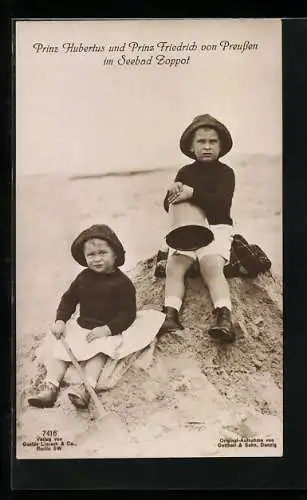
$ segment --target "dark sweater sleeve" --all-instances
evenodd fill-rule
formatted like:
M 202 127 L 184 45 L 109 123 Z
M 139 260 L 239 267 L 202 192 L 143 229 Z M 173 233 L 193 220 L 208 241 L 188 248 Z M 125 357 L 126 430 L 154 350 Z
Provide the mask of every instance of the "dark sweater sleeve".
M 180 182 L 184 183 L 183 180 L 183 178 L 182 169 L 180 169 L 177 174 L 174 180 L 174 182 Z M 163 206 L 164 204 L 164 209 L 168 212 L 169 209 L 168 196 L 169 191 L 167 191 L 167 192 L 164 199 Z
M 56 313 L 56 320 L 62 320 L 66 322 L 70 319 L 73 313 L 75 312 L 77 304 L 79 303 L 79 296 L 78 277 L 72 283 L 67 291 L 63 295 L 62 297 Z
M 111 331 L 113 335 L 119 334 L 126 330 L 134 321 L 136 317 L 136 293 L 135 288 L 131 281 L 126 280 L 122 285 L 121 288 L 116 297 L 117 311 L 113 318 L 107 324 Z
M 210 191 L 206 185 L 199 185 L 195 186 L 191 202 L 203 209 L 205 213 L 213 213 L 217 212 L 221 210 L 229 210 L 231 205 L 235 187 L 235 176 L 233 171 L 230 167 L 228 171 L 227 169 L 223 174 L 223 179 L 218 184 L 215 190 Z

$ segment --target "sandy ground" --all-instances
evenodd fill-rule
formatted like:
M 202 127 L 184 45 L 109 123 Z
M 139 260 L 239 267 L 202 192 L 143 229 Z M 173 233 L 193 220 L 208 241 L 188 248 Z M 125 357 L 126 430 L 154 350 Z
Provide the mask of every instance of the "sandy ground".
M 82 179 L 69 179 L 64 176 L 20 176 L 17 180 L 17 295 L 16 299 L 17 331 L 16 339 L 17 359 L 17 455 L 23 458 L 108 457 L 245 456 L 282 455 L 282 262 L 281 169 L 279 159 L 258 156 L 235 164 L 237 186 L 232 213 L 238 229 L 251 243 L 257 243 L 268 253 L 273 263 L 272 273 L 253 280 L 230 279 L 237 330 L 237 341 L 227 348 L 216 345 L 206 334 L 211 318 L 211 306 L 207 291 L 198 278 L 189 279 L 186 299 L 182 313 L 182 321 L 186 327 L 181 336 L 167 335 L 140 357 L 140 363 L 127 364 L 128 369 L 112 389 L 100 393 L 101 400 L 110 417 L 100 422 L 92 418 L 92 410 L 78 413 L 67 400 L 65 384 L 55 408 L 43 410 L 28 407 L 26 399 L 31 387 L 37 388 L 44 375 L 43 367 L 37 363 L 36 350 L 53 320 L 59 298 L 73 277 L 80 269 L 70 256 L 70 243 L 77 233 L 92 223 L 108 223 L 119 234 L 127 249 L 127 260 L 123 269 L 133 278 L 137 289 L 139 307 L 162 307 L 164 280 L 154 278 L 154 256 L 162 243 L 169 222 L 161 204 L 166 186 L 173 180 L 176 170 L 169 169 L 135 175 Z M 44 438 L 38 446 L 37 436 Z

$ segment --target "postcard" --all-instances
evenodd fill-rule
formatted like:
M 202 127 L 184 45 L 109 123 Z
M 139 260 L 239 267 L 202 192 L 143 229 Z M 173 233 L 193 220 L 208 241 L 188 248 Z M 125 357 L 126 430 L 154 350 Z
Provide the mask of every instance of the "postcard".
M 16 459 L 283 457 L 282 148 L 282 56 L 281 19 L 190 19 L 42 20 L 16 20 L 15 46 L 16 198 Z

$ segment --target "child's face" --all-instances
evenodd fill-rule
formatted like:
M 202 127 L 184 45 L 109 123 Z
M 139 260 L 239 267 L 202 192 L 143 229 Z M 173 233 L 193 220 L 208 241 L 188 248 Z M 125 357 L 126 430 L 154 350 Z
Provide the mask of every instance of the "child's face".
M 111 273 L 115 267 L 116 255 L 114 251 L 107 241 L 98 238 L 94 238 L 85 242 L 84 247 L 84 253 L 85 259 L 89 268 L 94 271 L 100 273 Z
M 190 150 L 195 156 L 198 161 L 203 162 L 207 162 L 215 160 L 219 158 L 221 148 L 220 143 L 220 139 L 218 134 L 215 130 L 211 128 L 204 127 L 198 129 L 195 131 Z

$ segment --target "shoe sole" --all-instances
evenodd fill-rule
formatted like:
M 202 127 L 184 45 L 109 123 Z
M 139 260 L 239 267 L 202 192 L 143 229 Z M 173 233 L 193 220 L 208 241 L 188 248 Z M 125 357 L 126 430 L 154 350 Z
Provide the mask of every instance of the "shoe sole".
M 88 404 L 88 403 L 83 400 L 80 396 L 74 393 L 68 393 L 68 397 L 72 404 L 76 407 L 80 409 L 84 409 L 87 408 Z
M 45 403 L 38 399 L 34 397 L 28 399 L 28 404 L 31 406 L 39 408 L 50 408 L 54 406 L 54 402 L 46 403 L 45 401 Z
M 209 335 L 215 340 L 227 342 L 232 342 L 235 340 L 234 333 L 220 328 L 211 328 L 209 331 Z
M 176 327 L 161 327 L 158 333 L 170 333 L 178 331 L 181 331 L 185 329 L 182 325 L 180 325 Z

